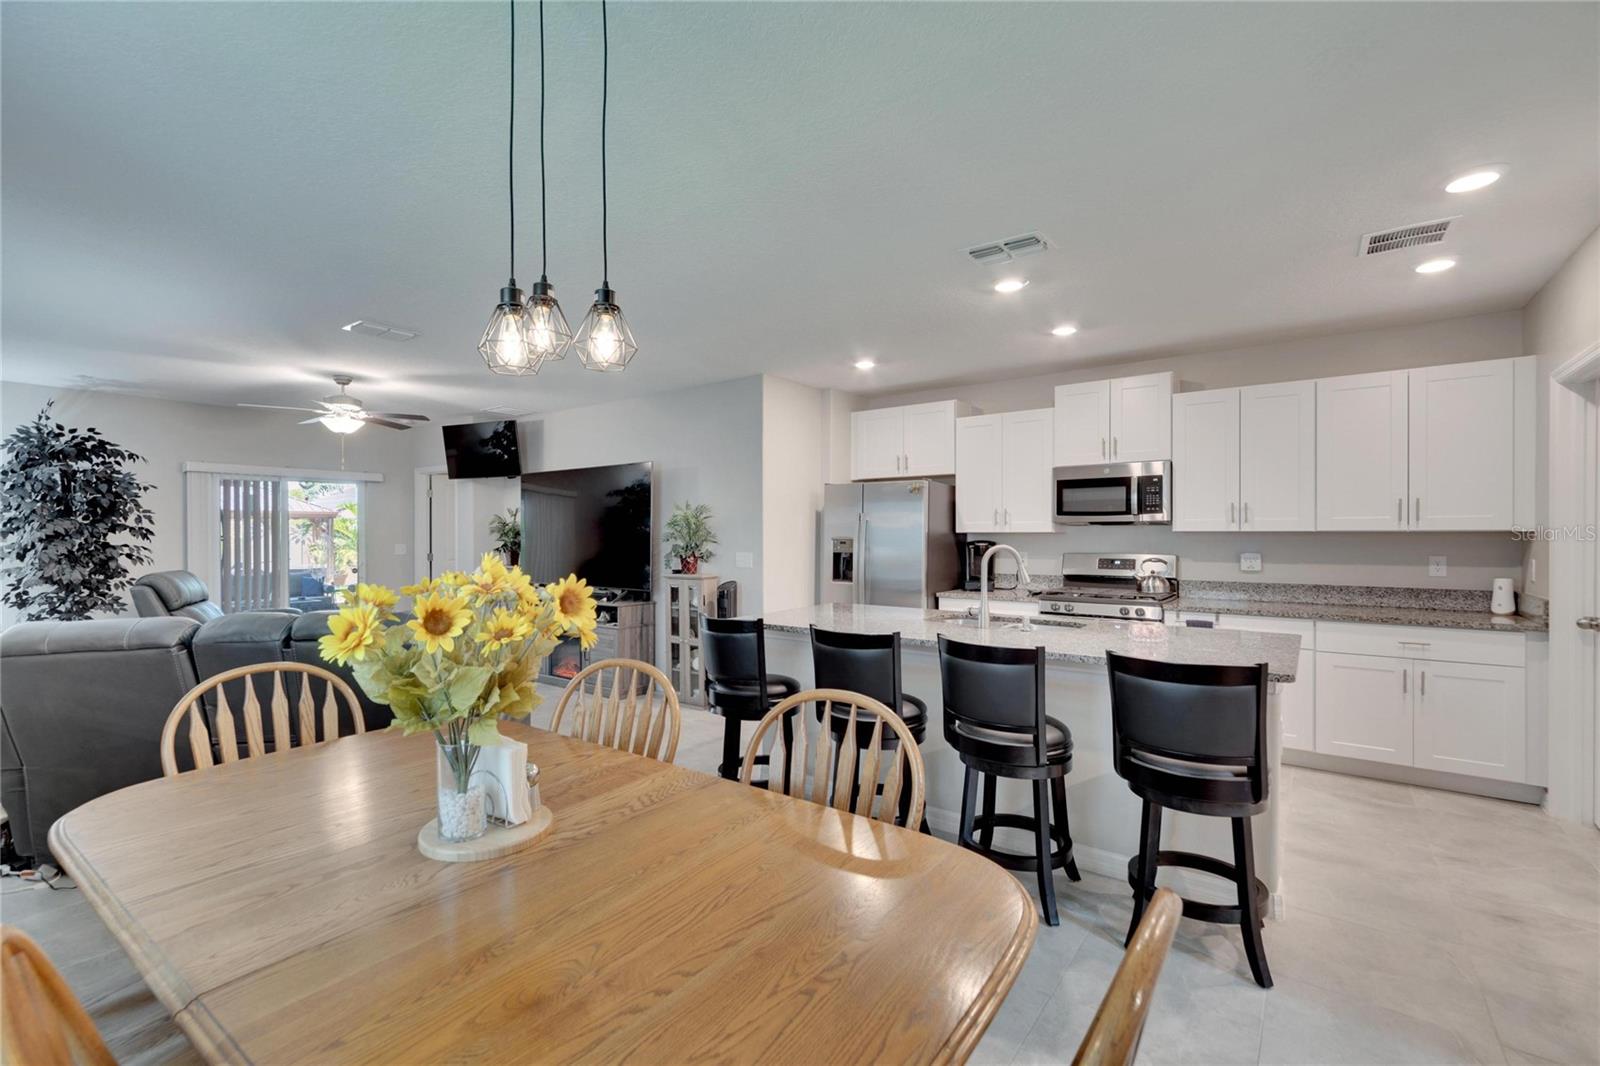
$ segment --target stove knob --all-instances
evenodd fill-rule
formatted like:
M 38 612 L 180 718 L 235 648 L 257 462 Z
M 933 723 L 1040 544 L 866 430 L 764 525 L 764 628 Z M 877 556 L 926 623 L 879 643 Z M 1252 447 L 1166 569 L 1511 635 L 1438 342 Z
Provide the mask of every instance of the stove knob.
M 1125 616 L 1129 615 L 1129 608 L 1123 607 L 1119 609 L 1122 616 Z
M 1061 604 L 1061 608 L 1064 613 L 1074 613 L 1075 609 L 1075 605 L 1070 603 Z
M 1135 608 L 1134 614 L 1139 617 L 1144 617 L 1146 612 L 1144 608 L 1140 607 L 1141 608 Z

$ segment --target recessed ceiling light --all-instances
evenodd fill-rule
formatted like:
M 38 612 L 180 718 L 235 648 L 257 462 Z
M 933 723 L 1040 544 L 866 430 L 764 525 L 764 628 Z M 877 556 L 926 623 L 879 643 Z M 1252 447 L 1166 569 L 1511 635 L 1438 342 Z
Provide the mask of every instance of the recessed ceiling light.
M 868 358 L 861 358 L 854 361 L 853 365 L 855 369 L 863 371 L 874 369 L 877 364 L 874 359 Z
M 1004 294 L 1015 293 L 1026 287 L 1029 283 L 1025 278 L 1004 278 L 994 284 L 994 291 Z
M 1062 324 L 1052 328 L 1051 334 L 1057 337 L 1068 337 L 1078 332 L 1078 327 L 1071 324 Z
M 1437 258 L 1423 262 L 1414 268 L 1417 273 L 1424 274 L 1431 274 L 1440 273 L 1451 269 L 1457 265 L 1457 260 L 1453 258 Z
M 1465 193 L 1480 190 L 1497 182 L 1503 175 L 1503 167 L 1485 167 L 1464 174 L 1449 182 L 1445 187 L 1445 191 L 1452 193 Z

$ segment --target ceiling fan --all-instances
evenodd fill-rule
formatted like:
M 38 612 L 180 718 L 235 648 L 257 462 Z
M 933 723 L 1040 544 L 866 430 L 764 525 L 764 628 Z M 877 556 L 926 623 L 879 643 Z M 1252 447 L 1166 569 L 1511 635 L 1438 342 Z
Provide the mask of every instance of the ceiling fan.
M 345 391 L 354 379 L 346 375 L 336 375 L 332 378 L 339 388 L 338 393 L 314 401 L 320 405 L 316 408 L 244 403 L 236 404 L 241 407 L 308 412 L 316 416 L 305 420 L 299 424 L 320 423 L 334 433 L 347 434 L 352 433 L 369 423 L 399 430 L 406 430 L 412 428 L 408 423 L 429 421 L 428 417 L 423 415 L 386 412 L 371 412 L 365 409 L 363 402 Z

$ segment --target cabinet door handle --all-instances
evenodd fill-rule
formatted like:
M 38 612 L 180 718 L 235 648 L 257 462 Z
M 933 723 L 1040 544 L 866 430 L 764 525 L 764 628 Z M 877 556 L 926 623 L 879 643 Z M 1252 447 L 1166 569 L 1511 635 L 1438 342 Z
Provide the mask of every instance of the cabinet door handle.
M 1420 495 L 1414 499 L 1414 522 L 1420 522 Z
M 1419 694 L 1425 697 L 1426 693 L 1426 670 L 1421 670 L 1419 677 Z
M 1236 523 L 1236 515 L 1237 505 L 1233 502 L 1229 502 L 1229 513 L 1228 522 L 1230 526 Z
M 1402 671 L 1402 693 L 1405 694 L 1408 692 L 1408 686 L 1409 670 L 1407 669 Z
M 1000 509 L 996 508 L 993 513 L 993 521 L 997 529 L 1000 523 L 999 514 L 999 510 Z
M 1009 509 L 1004 509 L 1004 525 L 1009 531 L 1010 522 Z
M 1249 524 L 1249 517 L 1248 503 L 1247 501 L 1242 504 L 1242 510 L 1243 524 Z
M 1397 498 L 1397 525 L 1403 524 L 1404 520 L 1403 502 L 1403 498 Z
M 1118 439 L 1116 436 L 1112 436 L 1111 455 L 1114 459 L 1117 455 L 1119 450 Z
M 1102 458 L 1108 458 L 1107 438 L 1103 437 L 1101 439 L 1101 446 Z

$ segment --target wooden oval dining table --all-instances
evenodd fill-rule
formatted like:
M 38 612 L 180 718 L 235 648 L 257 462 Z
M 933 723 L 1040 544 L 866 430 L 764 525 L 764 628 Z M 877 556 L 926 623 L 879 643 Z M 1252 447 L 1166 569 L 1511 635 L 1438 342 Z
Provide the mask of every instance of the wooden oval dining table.
M 1020 970 L 1038 928 L 1034 905 L 1018 880 L 979 856 L 934 838 L 676 766 L 522 726 L 501 727 L 528 744 L 555 826 L 534 845 L 493 860 L 448 865 L 421 856 L 415 838 L 436 804 L 433 739 L 381 732 L 143 783 L 99 798 L 65 815 L 50 831 L 51 848 L 203 1057 L 218 1063 L 646 1062 L 960 1062 L 970 1054 Z

